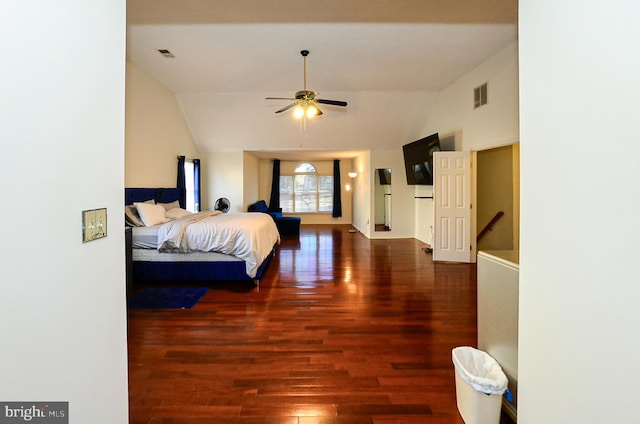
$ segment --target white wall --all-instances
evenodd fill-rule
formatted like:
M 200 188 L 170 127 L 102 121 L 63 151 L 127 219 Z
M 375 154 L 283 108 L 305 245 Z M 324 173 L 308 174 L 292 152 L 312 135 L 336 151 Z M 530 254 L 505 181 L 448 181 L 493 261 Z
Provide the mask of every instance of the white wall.
M 638 240 L 640 236 L 640 204 L 636 198 L 640 186 L 638 120 L 640 108 L 640 58 L 636 53 L 640 32 L 637 18 L 640 14 L 640 3 L 631 1 L 606 3 L 594 0 L 537 0 L 520 2 L 521 204 L 519 367 L 519 424 L 620 423 L 637 421 L 638 390 L 636 380 L 640 374 L 638 327 L 640 321 L 638 263 Z
M 434 214 L 433 191 L 433 186 L 415 186 L 414 197 L 417 197 L 414 203 L 415 225 L 415 238 L 428 244 L 433 247 L 434 231 Z
M 203 205 L 202 210 L 213 210 L 217 199 L 225 197 L 230 200 L 231 205 L 230 212 L 241 212 L 246 211 L 244 204 L 243 188 L 244 184 L 244 155 L 242 151 L 237 152 L 219 152 L 206 155 L 206 167 L 202 173 L 203 184 L 207 200 L 205 203 L 203 194 Z
M 441 134 L 457 133 L 462 136 L 456 141 L 456 148 L 465 151 L 477 150 L 511 144 L 517 141 L 519 136 L 518 103 L 518 45 L 514 42 L 497 53 L 482 64 L 441 91 L 437 102 L 428 118 L 424 133 L 426 135 L 437 132 Z M 488 89 L 488 103 L 474 110 L 473 99 L 473 89 L 486 82 Z
M 256 202 L 260 197 L 260 168 L 259 159 L 254 155 L 244 152 L 243 155 L 244 162 L 243 163 L 243 210 L 246 210 L 249 205 Z M 268 204 L 269 200 L 269 197 L 264 199 Z
M 372 219 L 372 210 L 373 194 L 372 186 L 370 182 L 370 176 L 372 172 L 371 163 L 371 151 L 365 151 L 352 160 L 352 168 L 358 175 L 352 180 L 353 192 L 352 196 L 353 202 L 353 215 L 352 224 L 355 228 L 369 238 L 373 230 Z
M 177 156 L 183 155 L 189 158 L 200 158 L 174 94 L 154 80 L 131 63 L 127 63 L 126 86 L 126 118 L 125 181 L 126 187 L 175 187 L 177 178 Z M 203 170 L 207 164 L 202 163 Z M 204 194 L 202 201 L 205 204 Z
M 0 78 L 3 82 L 0 97 L 0 136 L 3 152 L 3 164 L 0 168 L 4 206 L 2 212 L 4 242 L 0 248 L 3 265 L 0 271 L 0 321 L 2 328 L 0 355 L 0 401 L 69 401 L 71 423 L 128 423 L 127 343 L 126 335 L 124 225 L 122 207 L 124 179 L 125 0 L 59 0 L 53 5 L 48 2 L 0 2 L 0 36 L 4 41 Z M 102 207 L 108 210 L 108 237 L 82 244 L 81 210 Z

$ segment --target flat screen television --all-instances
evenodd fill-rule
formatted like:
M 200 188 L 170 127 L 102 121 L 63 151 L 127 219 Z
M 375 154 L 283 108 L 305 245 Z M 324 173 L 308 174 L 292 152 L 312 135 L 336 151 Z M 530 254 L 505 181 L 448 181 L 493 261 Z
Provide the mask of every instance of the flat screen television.
M 405 165 L 406 176 L 408 185 L 433 185 L 433 153 L 440 150 L 440 146 L 438 132 L 403 146 L 403 150 Z
M 391 169 L 378 169 L 379 183 L 381 185 L 390 185 L 391 183 Z

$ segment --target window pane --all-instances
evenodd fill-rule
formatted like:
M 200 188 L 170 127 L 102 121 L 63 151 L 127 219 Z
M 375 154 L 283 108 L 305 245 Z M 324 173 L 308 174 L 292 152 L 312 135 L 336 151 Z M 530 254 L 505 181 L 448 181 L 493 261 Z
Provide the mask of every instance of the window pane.
M 294 206 L 295 212 L 316 212 L 317 210 L 316 175 L 294 175 L 294 199 L 295 197 Z
M 280 176 L 280 206 L 284 212 L 294 212 L 293 203 L 293 176 Z
M 333 176 L 320 176 L 319 179 L 319 191 L 322 192 L 327 192 L 332 193 L 333 189 Z
M 317 212 L 317 197 L 315 193 L 296 194 L 295 199 L 295 212 Z
M 319 212 L 331 212 L 333 209 L 333 176 L 319 176 Z
M 185 161 L 184 166 L 185 179 L 186 197 L 186 202 L 185 209 L 192 212 L 196 212 L 195 198 L 194 183 L 195 185 L 194 172 L 194 165 L 192 161 Z
M 279 186 L 280 193 L 292 193 L 293 191 L 293 177 L 291 176 L 281 176 L 280 179 L 280 188 Z
M 282 210 L 282 212 L 294 212 L 293 205 L 293 195 L 291 194 L 285 194 L 281 193 L 280 196 L 280 206 Z
M 332 212 L 333 210 L 333 198 L 332 194 L 328 194 L 322 193 L 319 196 L 319 211 L 322 212 Z
M 295 184 L 294 189 L 296 193 L 310 192 L 311 191 L 316 192 L 316 177 L 313 175 L 296 175 L 294 178 Z
M 297 173 L 317 173 L 316 169 L 312 164 L 308 163 L 300 163 L 296 168 L 294 172 Z

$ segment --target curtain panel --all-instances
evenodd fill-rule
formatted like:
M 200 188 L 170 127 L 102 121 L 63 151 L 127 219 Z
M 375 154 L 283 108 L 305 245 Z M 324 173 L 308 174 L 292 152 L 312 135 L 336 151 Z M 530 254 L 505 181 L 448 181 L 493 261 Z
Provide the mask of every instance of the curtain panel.
M 269 205 L 269 210 L 277 212 L 281 210 L 280 203 L 280 195 L 279 191 L 280 181 L 280 159 L 274 159 L 273 164 L 272 184 L 271 189 Z
M 340 160 L 334 160 L 333 167 L 333 209 L 332 216 L 335 218 L 342 216 L 341 193 L 340 168 Z
M 180 197 L 179 202 L 181 207 L 184 208 L 186 207 L 186 190 L 185 167 L 185 160 L 186 160 L 185 156 L 178 156 L 177 175 L 177 181 L 176 186 L 180 191 Z

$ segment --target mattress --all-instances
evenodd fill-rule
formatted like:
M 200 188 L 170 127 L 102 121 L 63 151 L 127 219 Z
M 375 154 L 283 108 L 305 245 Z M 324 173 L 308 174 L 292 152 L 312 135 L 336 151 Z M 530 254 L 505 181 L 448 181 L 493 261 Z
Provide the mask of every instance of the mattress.
M 132 227 L 132 245 L 133 249 L 157 249 L 158 245 L 157 238 L 160 225 L 144 227 Z
M 173 253 L 159 252 L 158 250 L 146 248 L 134 248 L 132 251 L 132 260 L 138 262 L 237 262 L 244 262 L 237 257 L 217 252 L 192 252 L 187 254 L 183 253 Z

